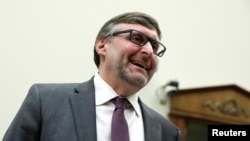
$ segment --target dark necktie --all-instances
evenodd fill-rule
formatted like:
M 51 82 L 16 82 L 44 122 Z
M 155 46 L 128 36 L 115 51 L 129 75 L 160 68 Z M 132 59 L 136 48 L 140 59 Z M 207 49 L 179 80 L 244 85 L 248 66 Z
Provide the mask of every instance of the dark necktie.
M 115 109 L 113 113 L 112 121 L 111 132 L 111 140 L 114 141 L 129 141 L 129 138 L 128 125 L 125 118 L 124 114 L 124 110 L 128 102 L 126 98 L 117 97 L 116 99 L 115 97 L 115 105 L 116 105 Z

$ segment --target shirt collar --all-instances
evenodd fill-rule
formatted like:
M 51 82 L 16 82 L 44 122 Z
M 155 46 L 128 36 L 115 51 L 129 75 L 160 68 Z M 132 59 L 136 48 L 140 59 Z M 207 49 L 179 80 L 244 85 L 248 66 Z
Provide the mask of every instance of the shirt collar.
M 108 102 L 112 99 L 118 96 L 118 95 L 112 88 L 112 87 L 105 82 L 97 72 L 94 77 L 95 93 L 96 102 L 96 106 L 102 105 Z M 127 97 L 127 98 L 130 103 L 135 111 L 137 115 L 137 116 L 141 116 L 141 112 L 140 107 L 138 101 L 138 95 L 137 93 Z

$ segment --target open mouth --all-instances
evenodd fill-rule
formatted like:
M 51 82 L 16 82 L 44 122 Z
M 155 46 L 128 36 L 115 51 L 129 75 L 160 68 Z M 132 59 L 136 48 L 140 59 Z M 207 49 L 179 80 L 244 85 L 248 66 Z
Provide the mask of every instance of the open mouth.
M 137 61 L 132 61 L 132 65 L 133 64 L 137 66 L 146 70 L 147 70 L 147 69 L 146 65 L 141 63 Z

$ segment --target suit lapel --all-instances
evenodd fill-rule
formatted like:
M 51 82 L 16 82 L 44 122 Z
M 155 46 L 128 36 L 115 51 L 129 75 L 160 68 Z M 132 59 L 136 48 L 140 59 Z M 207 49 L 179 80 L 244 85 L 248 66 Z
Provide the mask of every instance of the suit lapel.
M 76 129 L 79 141 L 96 141 L 96 116 L 95 103 L 95 99 L 94 88 L 93 79 L 91 79 L 91 80 L 85 83 L 80 84 L 75 90 L 76 90 L 76 94 L 71 96 L 70 98 L 72 107 L 73 114 L 75 122 Z
M 162 130 L 160 125 L 154 118 L 154 117 L 150 111 L 148 107 L 139 100 L 140 105 L 142 110 L 142 114 L 143 118 L 145 135 L 145 141 L 161 141 L 161 130 Z

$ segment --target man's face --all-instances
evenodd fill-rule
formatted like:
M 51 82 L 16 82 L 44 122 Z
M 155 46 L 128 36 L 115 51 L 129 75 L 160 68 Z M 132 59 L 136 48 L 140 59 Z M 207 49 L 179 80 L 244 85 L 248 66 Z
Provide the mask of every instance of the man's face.
M 105 69 L 106 73 L 110 79 L 114 80 L 118 79 L 131 85 L 138 88 L 145 86 L 152 77 L 157 68 L 158 61 L 157 57 L 153 52 L 152 46 L 149 41 L 144 46 L 139 46 L 129 40 L 130 34 L 129 32 L 125 33 L 119 34 L 113 36 L 110 42 L 106 44 L 106 52 L 104 61 Z M 158 40 L 158 36 L 156 31 L 147 28 L 141 25 L 137 24 L 119 24 L 116 31 L 122 31 L 126 30 L 131 29 L 139 31 L 143 33 L 152 39 Z

